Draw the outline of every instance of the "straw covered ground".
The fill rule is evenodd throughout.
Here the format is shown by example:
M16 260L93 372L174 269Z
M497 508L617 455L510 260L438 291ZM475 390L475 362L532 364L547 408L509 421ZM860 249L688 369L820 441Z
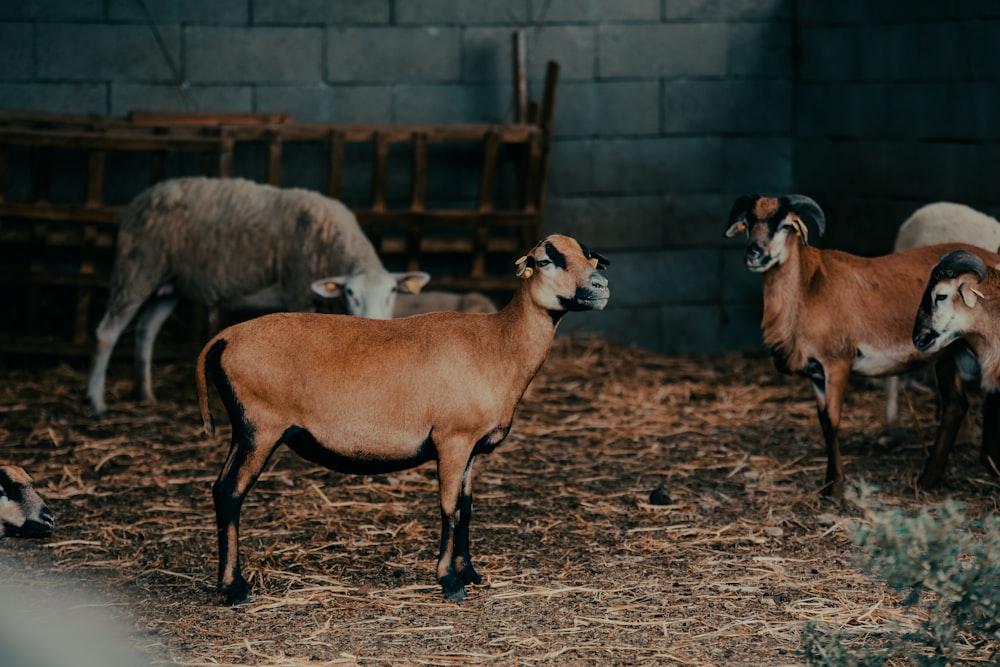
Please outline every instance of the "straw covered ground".
M856 508L823 502L818 494L826 464L808 381L779 375L764 356L663 357L594 340L560 339L520 406L506 444L477 462L472 552L484 580L461 605L443 600L433 577L440 523L433 464L394 474L354 477L328 472L280 449L243 508L241 548L253 600L236 608L223 607L215 591L217 549L210 489L227 451L229 426L217 402L218 436L204 436L196 407L192 364L159 365L153 373L160 401L153 407L130 402L130 367L111 366L109 415L92 419L83 402L84 367L7 364L0 372L0 459L23 464L57 516L57 533L47 540L0 540L0 574L26 599L69 600L82 591L88 616L108 616L146 664L215 665L635 665L801 665L799 635L803 622L817 621L877 644L889 620L908 620L894 593L852 565L848 527L860 514ZM841 429L849 477L876 484L880 502L915 509L951 496L965 503L973 517L997 511L998 485L976 462L977 448L966 441L956 448L942 493L920 494L914 484L935 426L932 396L905 393L902 427L883 427L881 381L856 380Z

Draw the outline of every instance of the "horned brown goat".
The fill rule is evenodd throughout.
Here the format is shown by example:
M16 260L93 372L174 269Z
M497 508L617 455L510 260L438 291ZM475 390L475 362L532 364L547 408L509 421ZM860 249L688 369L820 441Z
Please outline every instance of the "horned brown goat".
M732 208L725 234L729 238L745 231L749 235L744 264L753 272L762 274L764 309L762 324L763 338L779 371L808 376L815 391L818 414L827 453L827 467L823 494L840 498L846 480L838 439L838 428L850 374L881 376L899 374L934 362L942 407L934 448L918 481L923 488L935 488L944 475L948 455L968 407L956 355L972 360L968 351L956 348L931 354L916 349L911 340L914 317L930 270L941 255L951 249L963 248L994 264L1000 261L1000 256L983 249L959 244L927 246L869 259L834 250L820 250L808 245L808 221L824 232L826 219L818 203L801 194L776 197L749 195L738 198ZM995 423L1000 413L995 396L988 396L984 408L984 439L996 431Z
M472 500L472 472L475 456L494 450L508 435L517 403L549 352L559 322L567 311L602 310L610 297L606 278L597 271L608 263L572 238L555 234L544 239L517 262L517 274L524 279L508 305L495 314L440 312L393 320L369 320L338 315L291 313L269 315L224 329L206 344L198 359L197 379L200 407L207 433L215 431L208 404L207 378L215 384L232 424L231 448L213 490L219 540L219 590L232 605L248 597L248 585L241 573L238 551L239 514L243 501L277 446L283 443L304 458L339 472L362 474L403 470L434 460L438 470L442 532L436 575L445 597L458 601L466 596L465 584L482 582L470 559L469 529Z

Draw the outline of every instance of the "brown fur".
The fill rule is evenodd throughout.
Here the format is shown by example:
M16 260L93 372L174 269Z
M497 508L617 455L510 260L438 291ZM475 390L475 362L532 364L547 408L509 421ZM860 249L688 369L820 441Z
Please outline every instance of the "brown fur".
M737 227L731 223L746 219L739 209L746 204L746 213L770 211L772 215L786 215L786 220L770 220L765 216L749 222L748 260L763 266L764 257L777 258L782 251L785 259L763 272L764 312L762 320L763 338L780 370L807 375L813 382L828 459L824 494L840 497L845 479L838 439L839 422L850 374L881 375L897 374L935 361L942 395L942 417L932 454L919 481L924 488L936 487L943 476L948 455L968 405L955 365L955 350L930 356L919 351L911 342L913 323L928 276L939 258L950 249L964 248L982 257L987 264L998 264L1000 256L973 246L950 244L918 248L876 258L865 258L834 250L820 250L807 246L803 222L778 200L741 198L736 204L727 235L732 236ZM787 229L783 249L775 239L783 224ZM996 418L990 406L987 421Z
M464 584L481 581L471 564L468 551L468 523L471 510L471 469L476 454L492 450L505 438L523 392L547 356L566 299L582 299L588 293L597 301L578 301L579 309L603 309L607 294L606 280L594 270L587 251L569 236L550 236L528 253L536 269L503 310L492 314L441 312L385 321L319 314L285 313L267 316L225 329L207 344L198 359L197 382L200 408L207 432L213 430L207 395L207 377L213 376L233 423L233 445L214 489L220 542L220 588L231 604L245 599L247 591L237 556L239 506L274 449L284 441L305 457L346 472L402 469L437 460L443 528L437 575L446 596L459 601L465 596ZM549 260L549 253L565 257L566 269Z
M762 197L758 199L754 208L754 215L756 219L761 220L769 218L776 213L780 205L777 198L769 197Z
M912 332L913 320L930 271L941 255L952 249L962 248L973 250L989 263L993 257L1000 263L1000 257L982 249L960 244L949 244L917 248L876 258L865 258L835 250L821 250L803 245L791 235L787 239L789 260L763 274L764 295L763 340L770 349L780 350L789 369L802 369L810 357L853 359L860 343L880 347L908 340ZM899 371L926 364L928 359L915 348L899 359Z

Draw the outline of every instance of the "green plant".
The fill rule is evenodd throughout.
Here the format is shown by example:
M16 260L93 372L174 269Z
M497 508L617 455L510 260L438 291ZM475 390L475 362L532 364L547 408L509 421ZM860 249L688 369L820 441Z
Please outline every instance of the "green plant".
M961 503L949 500L913 515L898 510L884 510L871 500L871 489L862 488L855 492L853 499L866 516L852 531L852 539L858 546L854 562L872 577L883 581L900 594L902 603L913 610L916 626L888 628L884 646L877 649L866 647L856 654L845 648L846 638L842 632L823 628L813 623L807 624L802 633L803 653L809 665L829 665L839 667L866 667L884 664L890 660L901 659L922 667L942 667L968 662L996 664L1000 642L1000 517L991 516L984 520L971 520L964 513Z

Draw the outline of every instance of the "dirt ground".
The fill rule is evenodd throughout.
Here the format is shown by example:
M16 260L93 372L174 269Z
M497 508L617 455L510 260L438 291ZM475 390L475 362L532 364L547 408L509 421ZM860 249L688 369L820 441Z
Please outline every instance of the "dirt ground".
M507 442L477 462L472 554L484 579L460 605L443 599L433 576L440 525L433 464L394 474L354 477L331 473L281 449L251 493L243 512L241 552L254 597L245 606L224 607L215 591L217 549L210 489L227 451L229 428L217 403L218 436L204 436L196 406L192 364L159 365L153 370L159 401L154 407L130 402L130 366L112 365L108 416L95 420L83 403L83 365L8 363L0 368L0 458L26 467L58 518L55 536L42 540L0 540L0 579L13 587L2 607L21 596L107 618L142 664L215 665L801 665L799 633L807 620L829 624L862 641L878 642L887 621L907 619L894 593L852 565L848 528L859 511L819 499L825 463L812 393L805 379L778 375L764 356L663 357L596 341L560 340L520 406ZM965 503L973 517L997 511L1000 485L976 463L977 447L967 442L956 447L943 490L929 495L914 488L934 427L933 397L909 391L902 399L903 424L884 427L882 381L856 380L841 429L849 479L876 484L880 502L915 509L951 496ZM73 667L85 665L81 643Z

